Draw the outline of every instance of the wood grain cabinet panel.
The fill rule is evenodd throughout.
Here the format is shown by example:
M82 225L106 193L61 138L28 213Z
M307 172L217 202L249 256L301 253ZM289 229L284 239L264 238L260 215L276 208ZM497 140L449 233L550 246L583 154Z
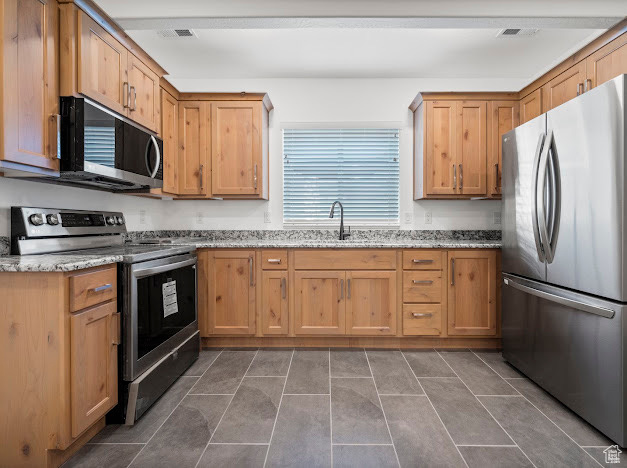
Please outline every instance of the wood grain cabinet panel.
M456 164L457 159L456 154L457 149L456 128L457 123L456 114L456 101L426 101L426 146L425 150L426 158L425 170L426 174L426 195L455 194L457 189Z
M209 252L208 259L208 318L208 328L209 334L238 335L253 335L256 330L255 318L256 306L255 251L217 251Z
M346 327L345 314L346 310L345 287L346 271L295 271L294 276L295 303L294 318L294 329L296 335L345 335Z
M262 271L262 301L260 308L262 331L263 335L284 335L288 333L289 308L288 303L288 275L286 271Z
M211 179L211 169L208 148L210 140L210 131L208 103L201 101L180 101L178 108L179 113L178 120L179 130L178 134L179 154L178 178L179 182L178 193L182 195L200 195L205 196L211 193L210 183Z
M412 336L437 336L441 335L443 330L442 323L442 304L403 304L403 335Z
M403 251L403 270L442 270L442 251L431 249L420 250L415 249Z
M112 408L117 404L118 396L117 347L119 343L119 316L116 312L117 308L115 302L109 302L104 304L72 315L70 319L71 333L71 362L70 367L72 436L76 437L86 429L100 419Z
M457 142L456 160L457 168L457 193L472 195L483 195L487 194L486 185L487 129L487 101L458 101L456 108L457 123L455 129L455 134Z
M69 278L69 301L70 311L73 312L113 299L117 296L117 269L109 267L104 269L90 270L83 272L80 271Z
M520 124L526 123L526 122L535 118L541 115L543 111L542 102L542 90L539 88L528 95L524 97L520 100Z
M369 270L388 270L396 268L396 253L394 250L372 249L314 249L312 250L296 250L294 253L294 268L297 270Z
M164 89L161 89L161 137L163 141L163 192L174 194L178 194L178 167L179 163L178 158L178 101Z
M618 38L587 57L586 64L587 90L591 89L622 74L627 74L627 34L623 34Z
M288 255L287 250L279 249L273 249L269 250L262 250L262 268L265 270L286 270L288 266Z
M37 0L6 0L0 3L0 20L2 28L2 53L0 57L2 68L2 82L0 86L0 102L2 106L2 118L0 122L0 167L4 161L21 165L24 171L58 171L57 146L56 117L59 112L59 61L58 57L59 37L59 7L56 0L41 1Z
M496 291L497 287L496 258L496 252L488 250L460 250L448 252L450 282L448 286L448 335L484 335L491 336L496 335Z
M352 335L396 335L396 276L396 271L347 271L346 276L346 333Z
M441 271L405 271L403 274L403 302L426 303L440 303L442 300L442 282L443 280Z
M77 79L78 92L98 102L123 115L127 115L129 91L128 76L128 50L101 26L84 12L78 11L78 28L76 40L78 58Z
M501 195L502 156L502 136L519 125L519 103L516 101L490 101L488 108L488 121L489 141L488 154L487 173L488 195L499 199Z
M550 81L542 87L543 98L542 99L542 112L546 112L576 97L584 92L584 86L586 78L586 60L581 61L565 71Z
M140 60L131 53L128 53L128 71L129 91L128 114L129 118L155 132L159 132L160 116L160 97L159 76L155 73Z

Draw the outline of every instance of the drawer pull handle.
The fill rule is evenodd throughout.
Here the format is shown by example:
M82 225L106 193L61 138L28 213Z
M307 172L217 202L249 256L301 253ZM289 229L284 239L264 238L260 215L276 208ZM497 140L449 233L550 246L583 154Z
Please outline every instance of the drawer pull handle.
M89 289L88 291L90 291L96 293L104 291L112 288L112 284L106 284L104 285Z
M429 264L433 263L433 260L431 259L412 259L413 263L418 264Z
M415 284L431 284L434 282L431 280L412 280L412 283Z
M340 281L340 300L343 300L344 298L344 281L342 278Z
M254 286L253 260L253 258L251 257L249 257L249 269L250 285L251 287Z
M425 318L432 317L433 315L433 313L419 313L415 312L411 315L415 318Z
M286 278L282 278L281 281L281 289L282 299L286 299Z
M268 261L266 262L273 264L281 264L281 259L275 259L271 258L266 260Z

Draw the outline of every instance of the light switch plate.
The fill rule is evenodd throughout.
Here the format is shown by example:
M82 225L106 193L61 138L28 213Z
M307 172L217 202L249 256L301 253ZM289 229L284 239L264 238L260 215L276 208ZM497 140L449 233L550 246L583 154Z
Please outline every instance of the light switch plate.
M404 215L404 220L405 224L411 224L412 222L412 213L410 212L405 212Z
M496 225L501 225L501 212L493 212L493 223Z
M204 217L202 212L197 212L196 215L196 224L200 224L198 225L204 224Z
M146 211L144 210L140 210L139 213L139 223L143 225L144 224L146 224Z
M426 211L424 214L424 223L427 224L432 224L432 212L430 211Z
M265 212L264 213L264 223L269 224L272 222L271 216L271 212L267 211Z

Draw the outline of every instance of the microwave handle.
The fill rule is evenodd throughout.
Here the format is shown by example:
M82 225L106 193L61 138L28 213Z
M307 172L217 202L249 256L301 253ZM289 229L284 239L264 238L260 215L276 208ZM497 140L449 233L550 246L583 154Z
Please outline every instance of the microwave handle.
M145 161L146 167L150 176L150 177L154 179L157 173L161 163L161 155L157 140L155 138L153 135L151 135L146 147L145 156ZM153 143L157 156L157 161L153 170L150 169L149 152L150 144Z

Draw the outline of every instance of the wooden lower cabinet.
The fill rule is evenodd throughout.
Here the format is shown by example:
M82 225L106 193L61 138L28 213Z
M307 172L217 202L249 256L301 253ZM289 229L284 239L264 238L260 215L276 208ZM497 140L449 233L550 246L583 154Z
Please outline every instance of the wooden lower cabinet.
M438 303L432 304L403 304L403 335L430 336L438 336L442 335L443 329L443 320L442 305Z
M294 318L294 330L296 335L345 335L346 325L345 316L346 310L345 287L346 273L342 271L295 271L294 276L295 303Z
M448 288L448 335L472 335L493 336L497 334L496 319L497 306L496 301L497 277L496 252L492 250L457 250L448 252L450 282Z
M346 276L347 299L346 304L346 333L352 335L396 335L396 288L397 276L396 271L347 271Z
M262 333L265 335L286 335L288 332L289 311L288 296L288 276L287 271L281 271L271 270L262 272L262 289L261 294L262 299L260 309Z

